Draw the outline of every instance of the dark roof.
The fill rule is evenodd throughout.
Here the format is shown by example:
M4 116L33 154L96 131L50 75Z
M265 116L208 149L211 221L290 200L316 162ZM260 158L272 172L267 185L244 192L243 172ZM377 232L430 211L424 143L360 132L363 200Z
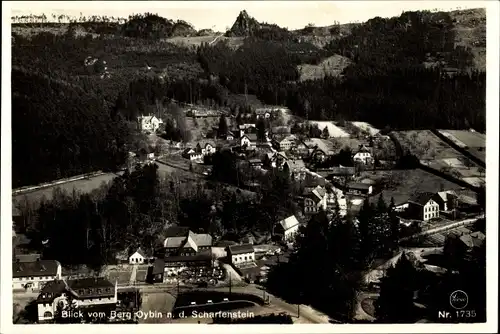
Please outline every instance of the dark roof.
M35 262L41 259L41 255L39 254L17 254L19 255L15 255L16 261L21 262L19 263Z
M21 263L13 262L12 267L13 273L13 277L19 277L42 276L55 276L57 273L58 266L60 266L59 262L54 260L39 260L32 262L25 262Z
M254 248L253 245L249 244L244 244L240 245L228 246L228 251L233 255L248 253L250 253L254 252Z
M156 259L154 262L152 269L152 275L155 275L164 273L165 269L165 260L161 259Z
M257 134L253 133L249 133L244 135L241 137L246 137L244 136L249 137L247 138L251 141L257 141Z
M429 192L421 192L423 193L418 193L413 195L409 200L409 202L412 202L419 205L424 205L436 194Z
M98 278L85 278L67 281L69 287L76 295L78 299L90 298L101 297L107 297L114 296L114 284L109 281L108 279L100 277Z
M101 288L114 287L114 284L109 281L108 279L101 277L89 277L85 278L72 280L67 281L69 287L74 290L90 288Z
M206 254L202 253L203 254L199 254L192 256L169 256L165 258L165 263L178 262L183 262L204 261L211 261L212 258L210 254Z
M164 234L165 238L170 237L180 237L185 236L186 238L189 233L189 227L173 226L167 229Z
M370 186L372 186L371 184L355 182L351 182L353 183L350 183L346 186L350 189L367 190L368 190Z
M60 280L53 280L55 281L50 281L46 283L40 291L40 292L37 298L37 302L42 303L51 302L66 290L66 284L64 281Z

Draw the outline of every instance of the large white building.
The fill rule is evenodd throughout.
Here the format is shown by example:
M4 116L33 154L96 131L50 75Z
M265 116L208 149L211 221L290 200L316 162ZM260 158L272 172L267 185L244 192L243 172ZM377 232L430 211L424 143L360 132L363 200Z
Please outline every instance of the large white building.
M293 216L287 217L288 218L282 220L275 226L274 230L274 234L277 235L282 235L284 241L288 242L293 240L295 236L298 232L300 225L300 224L295 215L291 215Z
M62 280L54 280L47 283L41 290L36 300L38 315L38 322L45 322L53 319L58 309L65 309L70 303L77 309L100 306L109 306L111 311L116 307L117 299L117 285L110 282L104 278L86 278L66 281Z
M60 262L53 260L41 260L39 257L34 260L28 260L17 258L13 263L12 269L13 275L12 286L13 290L30 290L34 291L40 289L46 283L55 279L61 279L62 275L62 268Z
M255 251L253 245L249 244L244 244L240 245L228 246L227 251L228 256L233 264L237 267L244 266L245 264L254 263L255 261Z
M156 132L159 128L161 123L162 124L163 123L162 119L149 115L151 116L141 116L137 118L139 130L146 132Z

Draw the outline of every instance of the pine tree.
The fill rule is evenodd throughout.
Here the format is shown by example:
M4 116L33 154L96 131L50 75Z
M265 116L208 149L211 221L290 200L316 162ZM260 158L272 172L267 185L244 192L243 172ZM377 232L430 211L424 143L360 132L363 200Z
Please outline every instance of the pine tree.
M404 252L395 266L388 269L385 276L381 281L381 286L380 295L375 303L375 315L378 322L387 323L411 323L414 319L415 314L413 301L414 293L416 286L416 278L417 272L410 260L408 260Z
M387 213L387 206L383 198L383 196L381 192L378 198L377 205L377 212L378 214L382 214Z
M218 130L218 137L227 135L228 131L228 128L226 118L224 114L223 113L220 117L219 121Z

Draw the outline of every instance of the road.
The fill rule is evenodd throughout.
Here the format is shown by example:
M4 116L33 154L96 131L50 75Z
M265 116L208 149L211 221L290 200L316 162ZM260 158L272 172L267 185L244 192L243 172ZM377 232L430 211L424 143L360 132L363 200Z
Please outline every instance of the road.
M426 230L407 237L402 238L399 240L400 242L422 236L426 236L439 233L445 231L449 230L466 225L474 223L476 220L485 218L484 217L484 213L480 215L473 218L467 219L461 221L449 223L449 224Z

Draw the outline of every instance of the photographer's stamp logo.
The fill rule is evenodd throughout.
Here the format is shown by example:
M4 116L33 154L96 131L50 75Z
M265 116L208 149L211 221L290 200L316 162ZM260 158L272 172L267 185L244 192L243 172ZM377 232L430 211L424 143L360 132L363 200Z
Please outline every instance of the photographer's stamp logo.
M450 294L450 300L449 298L450 305L454 308L458 310L464 309L468 304L468 296L464 291L460 290L456 290Z

